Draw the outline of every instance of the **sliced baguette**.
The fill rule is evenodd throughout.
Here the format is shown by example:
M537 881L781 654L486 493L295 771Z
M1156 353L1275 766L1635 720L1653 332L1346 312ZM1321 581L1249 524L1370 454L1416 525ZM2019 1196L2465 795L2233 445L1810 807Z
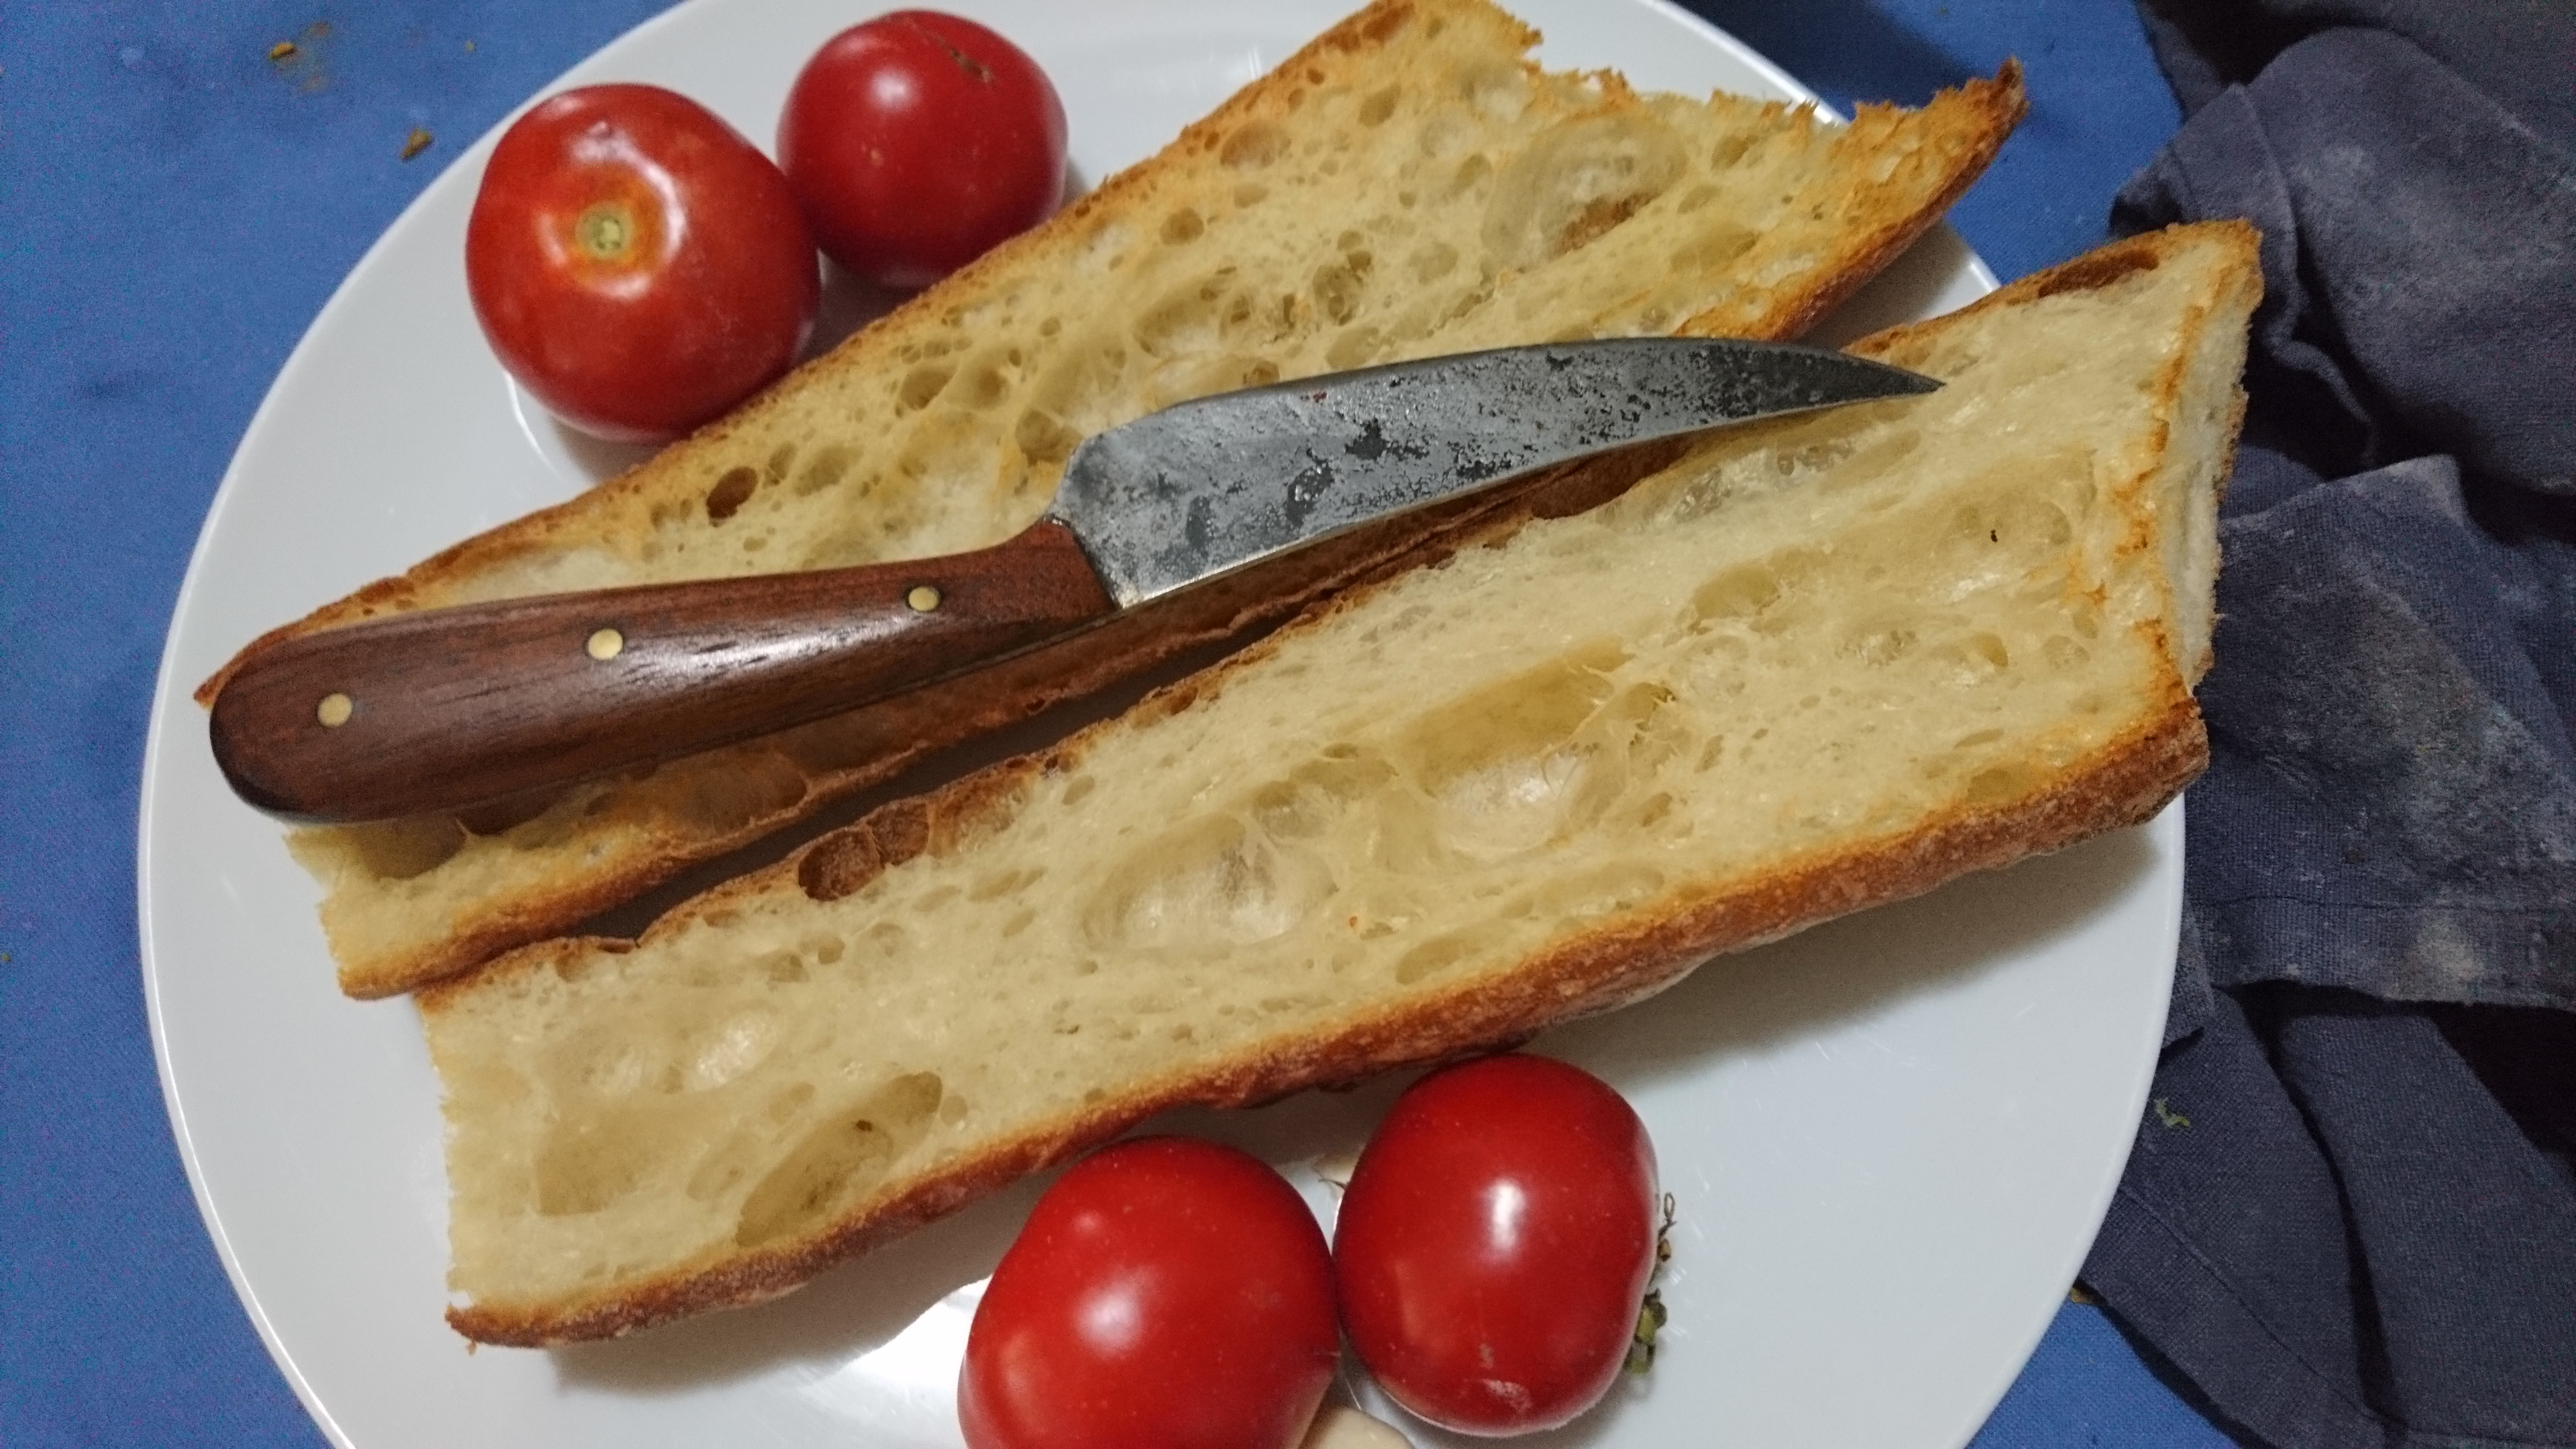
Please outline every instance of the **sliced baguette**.
M1318 39L1148 160L871 327L718 424L591 493L475 538L278 631L285 635L395 611L558 590L847 564L981 548L1027 525L1044 505L1075 439L1181 398L1263 380L1485 345L1672 330L1778 338L1794 335L1907 246L1983 168L2024 108L2016 70L1945 93L1919 112L1868 106L1845 128L1776 102L1635 95L1613 75L1546 74L1523 58L1536 34L1482 0L1380 0ZM1390 564L1458 520L1453 509L1303 560L1310 575L1213 597L962 684L638 773L466 813L295 833L291 848L326 888L322 917L345 991L361 997L396 993L575 924L698 863L781 828L943 746L1289 612L1333 587Z
M2216 558L2214 511L2242 404L2237 383L2259 279L2252 229L2227 222L2120 242L1937 321L1880 334L1854 349L1948 379L1939 393L1725 432L1592 512L1498 527L1447 561L1370 585L1060 747L893 806L671 912L638 941L575 939L532 946L419 996L445 1100L456 1328L481 1341L527 1345L618 1334L686 1312L758 1300L1175 1103L1238 1104L1488 1045L1659 991L1711 955L2152 816L2204 765L2207 745L2188 689L2207 666Z

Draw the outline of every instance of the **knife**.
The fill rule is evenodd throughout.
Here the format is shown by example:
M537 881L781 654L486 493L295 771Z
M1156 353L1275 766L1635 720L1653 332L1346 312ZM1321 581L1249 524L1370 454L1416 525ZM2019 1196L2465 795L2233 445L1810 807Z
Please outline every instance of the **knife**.
M1940 384L1915 373L1821 349L1720 339L1641 338L1544 345L1436 357L1199 398L1093 435L1070 455L1054 503L1032 527L992 548L932 559L524 598L405 613L285 639L252 653L220 689L209 722L214 755L237 795L263 811L314 821L356 821L452 809L716 747L843 711L990 663L1207 581L1375 522L1591 454L1733 422L1928 391Z

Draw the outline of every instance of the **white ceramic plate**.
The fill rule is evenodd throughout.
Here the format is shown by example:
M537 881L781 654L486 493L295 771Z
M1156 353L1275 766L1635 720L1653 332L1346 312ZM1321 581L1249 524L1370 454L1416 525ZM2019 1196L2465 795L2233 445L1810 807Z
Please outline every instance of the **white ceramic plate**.
M410 1007L341 999L313 915L317 889L286 855L276 826L233 800L212 766L189 689L249 637L460 537L566 495L622 460L525 412L471 323L460 268L462 227L490 139L464 154L381 239L318 318L251 425L204 528L163 657L142 795L140 897L143 958L166 1100L202 1212L245 1306L301 1400L342 1446L952 1445L954 1369L976 1292L1034 1195L1025 1184L761 1309L691 1321L620 1344L474 1354L442 1324L445 1198L435 1084ZM2043 1332L2097 1226L2126 1154L2158 1041L2178 922L2181 822L2171 812L2154 825L1717 963L1653 1003L1553 1033L1539 1045L1610 1077L1645 1114L1680 1206L1663 1362L1552 1443L1951 1446L1970 1438ZM1095 179L1138 157L1339 16L1345 0L943 0L1019 38L1063 88L1079 172ZM762 138L797 63L852 12L817 0L698 0L628 34L563 80L649 79L687 91ZM1555 66L1619 66L1643 87L1804 95L1783 73L1701 22L1653 0L1519 0ZM1314 1161L1356 1146L1397 1083L1344 1096L1308 1094L1254 1113L1184 1115L1178 1126L1243 1143L1287 1168L1330 1220ZM1832 337L1958 305L1993 286L1981 265L1943 230L1828 325Z

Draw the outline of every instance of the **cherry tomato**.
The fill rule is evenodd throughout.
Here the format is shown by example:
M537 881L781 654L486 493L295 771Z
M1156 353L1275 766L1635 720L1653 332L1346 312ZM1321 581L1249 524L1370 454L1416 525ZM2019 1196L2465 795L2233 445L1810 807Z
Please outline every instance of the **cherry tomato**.
M971 1449L1288 1449L1297 1444L1330 1384L1338 1351L1330 1255L1319 1226L1295 1191L1266 1164L1232 1148L1181 1138L1144 1138L1116 1145L1074 1166L1048 1190L997 1267L971 1326L959 1387L959 1416Z
M1596 1403L1621 1371L1655 1261L1657 1192L1653 1147L1637 1115L1613 1089L1582 1070L1549 1059L1509 1053L1430 1073L1399 1097L1362 1152L1340 1208L1334 1253L1344 1324L1355 1352L1393 1399L1432 1423L1468 1434L1504 1434L1557 1427Z
M887 14L842 31L811 57L790 90L781 118L777 145L782 165L825 252L848 270L888 286L924 286L1048 216L1061 196L1066 152L1066 122L1061 102L1047 77L1027 55L986 27L953 15L914 9Z
M551 411L581 429L621 440L654 441L680 434L716 416L788 368L808 334L820 299L819 268L811 236L782 174L757 148L698 103L659 87L619 83L566 91L533 107L505 132L489 160L468 225L465 268L476 317L505 367Z

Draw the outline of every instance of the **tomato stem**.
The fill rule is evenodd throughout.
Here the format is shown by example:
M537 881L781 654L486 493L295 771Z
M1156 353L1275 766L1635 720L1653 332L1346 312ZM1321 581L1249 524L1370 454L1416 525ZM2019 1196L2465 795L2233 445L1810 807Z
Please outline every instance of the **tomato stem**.
M1660 1288L1655 1283L1672 1257L1670 1233L1677 1218L1677 1198L1668 1192L1661 1199L1661 1221L1657 1230L1654 1267L1650 1270L1649 1287L1643 1297L1624 1366L1626 1373L1642 1376L1651 1369L1655 1355L1658 1335L1670 1317L1660 1297Z
M611 261L622 257L632 246L634 229L632 217L623 202L602 201L585 210L576 222L575 231L577 242L585 253L596 260Z

